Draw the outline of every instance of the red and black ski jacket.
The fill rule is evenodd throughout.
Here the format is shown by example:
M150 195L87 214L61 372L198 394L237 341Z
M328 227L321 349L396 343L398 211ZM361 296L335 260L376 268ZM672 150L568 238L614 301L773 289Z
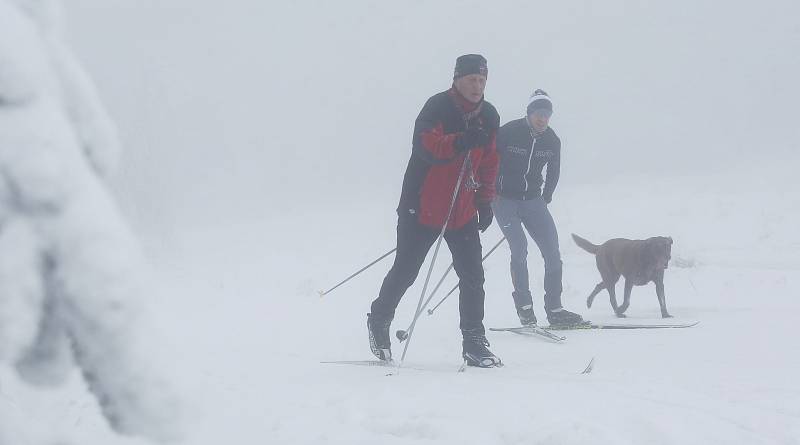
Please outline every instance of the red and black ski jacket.
M457 154L454 148L454 142L467 128L470 123L481 125L490 133L490 143L483 147L476 148L468 152L470 157L447 229L458 229L475 217L477 205L490 203L495 198L495 181L498 169L498 158L496 148L496 137L500 119L495 107L485 100L473 105L462 97L455 89L451 88L430 98L423 107L415 123L411 155L404 178L398 214L415 214L421 224L440 228L444 225L461 168L466 154Z

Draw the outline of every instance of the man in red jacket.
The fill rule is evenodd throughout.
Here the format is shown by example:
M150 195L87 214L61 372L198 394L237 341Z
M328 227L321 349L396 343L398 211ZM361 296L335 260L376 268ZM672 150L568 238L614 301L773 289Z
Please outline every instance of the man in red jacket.
M452 88L431 97L423 107L415 123L411 155L404 178L398 211L397 250L394 264L384 280L377 299L373 301L367 321L371 350L381 360L391 360L390 326L396 307L406 291L414 282L429 250L446 224L444 238L452 254L454 267L459 279L459 305L463 343L462 355L470 366L493 367L501 364L501 360L489 351L483 324L484 310L484 273L481 261L481 245L478 231L486 231L494 218L490 204L494 197L498 162L495 141L500 119L496 110L483 96L488 74L486 59L482 55L470 54L457 58ZM466 167L448 220L448 214L460 173L465 162Z

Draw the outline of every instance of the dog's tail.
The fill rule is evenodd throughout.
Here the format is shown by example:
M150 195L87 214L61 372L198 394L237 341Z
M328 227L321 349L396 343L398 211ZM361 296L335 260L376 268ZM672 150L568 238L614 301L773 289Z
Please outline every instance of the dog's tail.
M573 239L578 246L583 249L590 253L595 254L598 252L600 246L596 245L585 239L573 233L572 236Z

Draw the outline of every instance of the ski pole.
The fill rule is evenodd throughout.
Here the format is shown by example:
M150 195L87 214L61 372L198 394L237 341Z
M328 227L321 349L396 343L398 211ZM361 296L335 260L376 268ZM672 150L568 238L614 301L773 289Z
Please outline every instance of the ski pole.
M452 262L450 266L445 272L423 305L423 309L427 307L432 299L447 276L454 266ZM505 239L505 235L482 257L481 262L484 262L499 246ZM458 286L457 284L434 308L428 310L428 315L432 315L435 310L442 304L447 297L453 293ZM401 342L406 340L407 336L407 331L403 330L396 331L396 336Z
M446 278L454 267L454 263L452 261L450 265L429 295L425 301L422 307L423 310L428 306L431 300L438 290L443 283ZM482 262L505 240L504 236L491 250L482 257L481 262ZM428 309L428 314L431 315L435 309Z
M409 327L407 339L401 358L397 366L398 374L405 358L416 323L422 310L422 304L438 253L441 243L452 213L470 156L469 151L465 155L455 187L453 192L449 209L441 230L438 236L435 249L417 306L414 317Z
M457 283L442 299L432 308L427 310L428 315L432 315L437 308L459 287ZM483 257L481 261L485 261L500 245L506 239L504 235L494 246L494 247L487 252Z
M319 291L320 298L326 295L332 291L353 278L375 264L396 251L398 249L393 247L393 249L384 254L372 262L365 266L342 281L326 291Z
M423 306L423 310L429 303L449 272L453 265L451 262L451 267L446 272L437 285L431 293ZM437 303L435 307L427 311L429 316L432 315L437 308L458 288L458 284L456 284L445 297ZM500 245L506 238L502 237L495 245L495 246L486 253L482 258L481 262L485 261ZM402 342L408 338L408 330L397 330L395 334L399 341Z
M452 263L445 272L432 291L423 305L423 309L428 306L429 302L436 293L445 280L449 273L454 267L454 263ZM404 337L401 341L405 340Z
M455 292L458 287L457 283L436 305L431 309L428 310L428 316L433 315L434 311L453 293Z

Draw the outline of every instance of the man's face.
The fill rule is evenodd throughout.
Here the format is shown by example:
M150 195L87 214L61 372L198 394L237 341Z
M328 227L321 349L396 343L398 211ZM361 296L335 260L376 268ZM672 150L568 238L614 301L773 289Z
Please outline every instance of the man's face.
M550 118L552 114L552 111L543 109L539 109L541 110L536 110L528 116L529 121L531 125L536 132L541 132L545 131L548 127Z
M479 74L473 74L469 75L463 76L455 80L454 84L456 89L464 98L473 103L479 103L483 96L487 80L486 76Z

